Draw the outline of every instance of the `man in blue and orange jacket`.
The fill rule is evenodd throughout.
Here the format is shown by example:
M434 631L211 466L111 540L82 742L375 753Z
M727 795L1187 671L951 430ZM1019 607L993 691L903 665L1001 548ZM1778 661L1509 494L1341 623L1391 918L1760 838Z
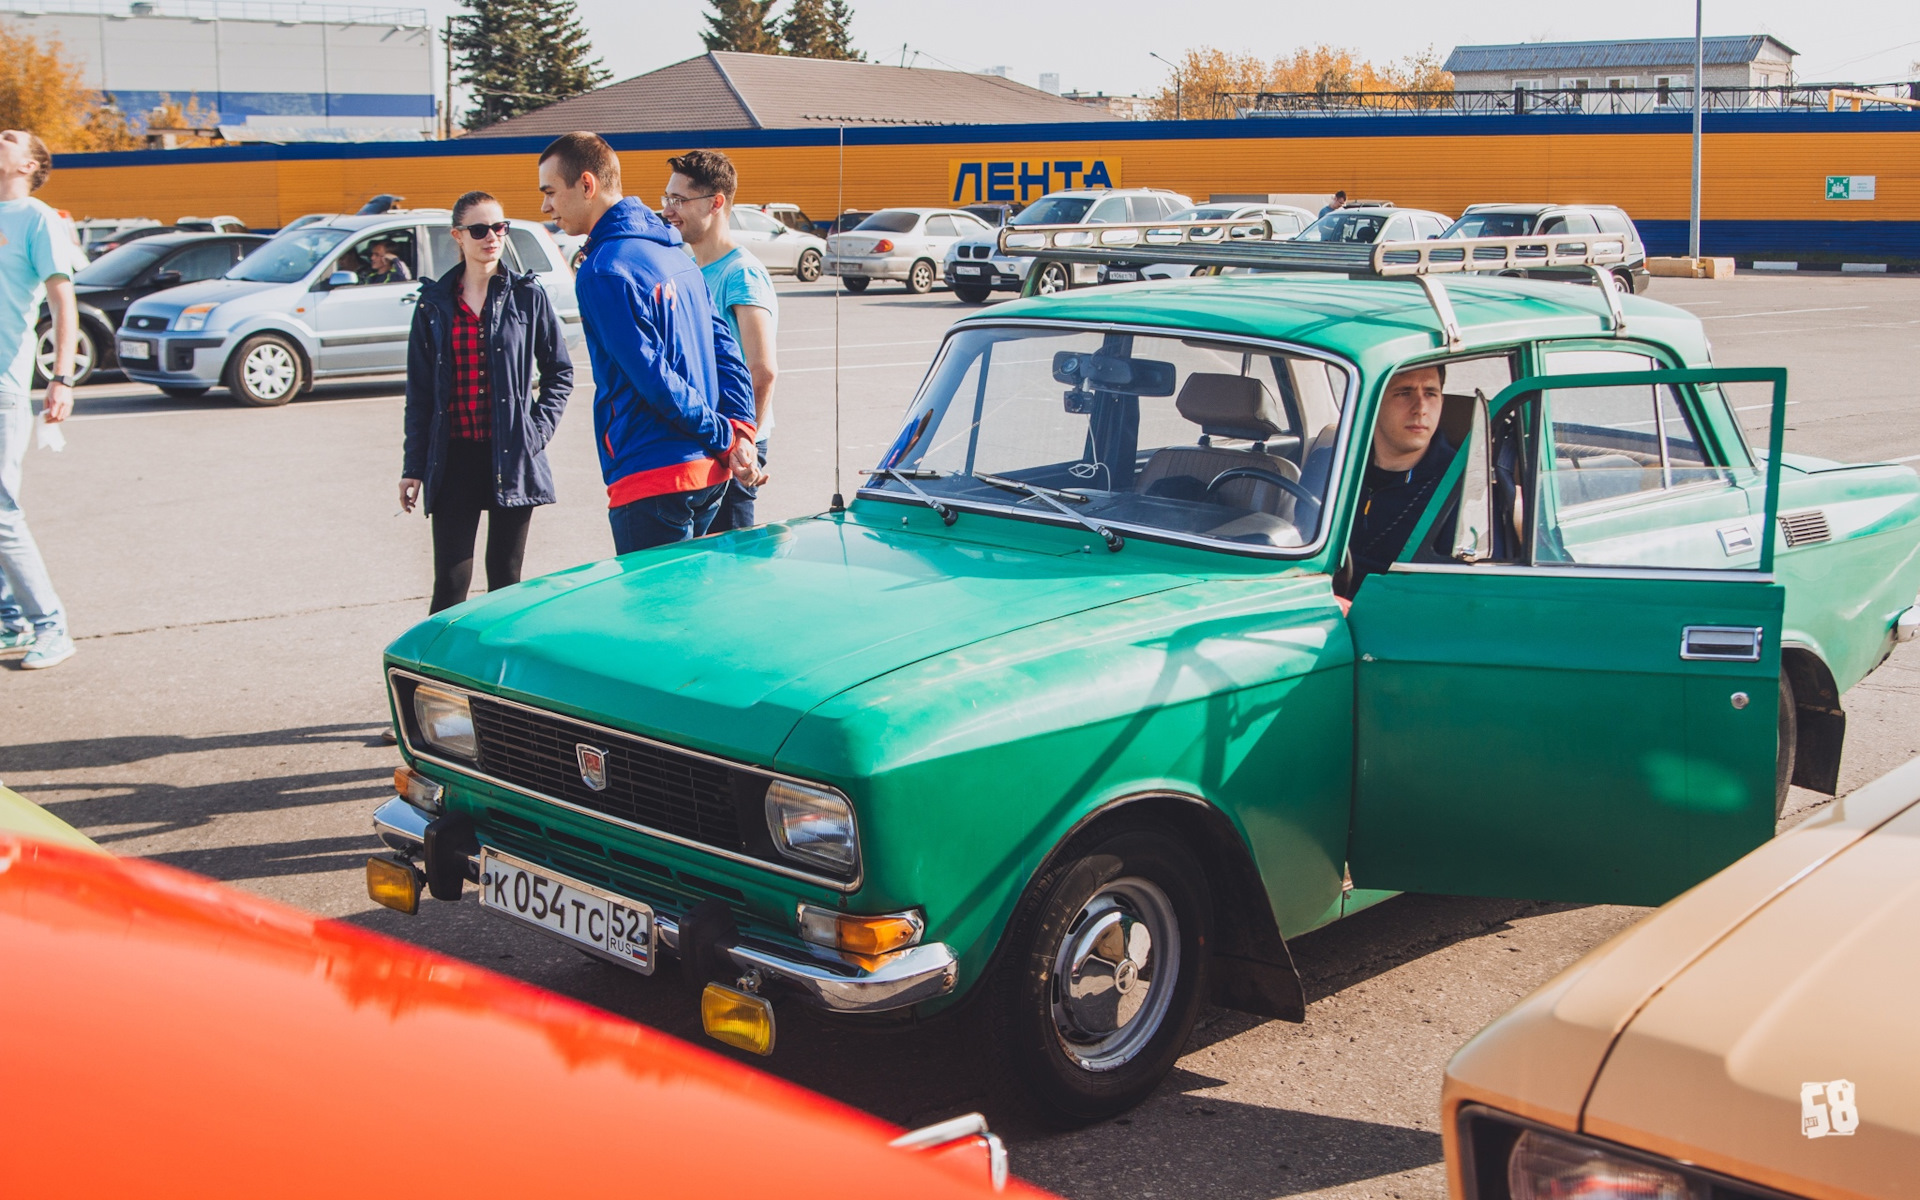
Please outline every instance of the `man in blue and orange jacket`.
M574 281L595 381L594 422L617 554L704 536L713 521L730 475L750 487L765 482L756 457L752 381L734 337L711 303L706 284L677 234L641 202L621 195L619 159L604 139L591 132L565 134L547 146L538 162L542 207L568 233L590 237Z

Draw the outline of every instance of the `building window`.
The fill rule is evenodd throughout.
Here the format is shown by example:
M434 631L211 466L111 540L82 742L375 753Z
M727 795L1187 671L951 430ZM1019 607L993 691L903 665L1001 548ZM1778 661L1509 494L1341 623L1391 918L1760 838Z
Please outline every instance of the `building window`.
M1515 79L1512 86L1516 89L1523 89L1530 92L1545 90L1545 81L1541 79Z
M1607 77L1606 82L1607 89L1615 91L1636 88L1638 84L1637 77L1633 76L1626 77Z
M1561 78L1560 83L1561 89L1583 92L1591 89L1591 79L1584 77L1577 78Z
M1690 89L1689 75L1663 75L1654 77L1654 84L1657 90L1657 102L1662 105L1673 103L1673 92L1687 93Z

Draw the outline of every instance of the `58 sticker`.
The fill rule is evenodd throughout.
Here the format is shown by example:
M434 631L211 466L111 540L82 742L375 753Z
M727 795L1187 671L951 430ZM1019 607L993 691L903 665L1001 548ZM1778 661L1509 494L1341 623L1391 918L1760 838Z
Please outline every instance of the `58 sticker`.
M1841 1079L1828 1082L1808 1082L1801 1085L1802 1132L1809 1139L1829 1136L1852 1136L1858 1127L1859 1117L1854 1083Z

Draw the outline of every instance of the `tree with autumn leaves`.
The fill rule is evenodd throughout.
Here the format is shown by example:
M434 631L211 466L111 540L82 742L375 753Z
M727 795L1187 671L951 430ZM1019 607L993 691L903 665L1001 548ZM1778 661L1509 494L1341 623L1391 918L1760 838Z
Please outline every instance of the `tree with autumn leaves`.
M0 127L35 131L55 153L132 149L144 145L144 139L126 114L86 83L82 66L68 58L59 41L44 42L10 25L0 24Z
M1231 118L1248 105L1254 93L1279 92L1331 94L1451 92L1453 81L1432 49L1380 67L1359 57L1351 50L1321 44L1268 60L1252 53L1234 53L1214 48L1189 49L1176 64L1176 74L1151 101L1151 115L1157 119L1206 119Z

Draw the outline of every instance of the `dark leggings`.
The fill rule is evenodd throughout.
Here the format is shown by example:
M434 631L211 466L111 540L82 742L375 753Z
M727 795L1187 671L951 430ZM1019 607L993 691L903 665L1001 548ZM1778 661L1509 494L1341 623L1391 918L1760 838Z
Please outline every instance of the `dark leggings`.
M519 582L532 506L504 508L495 506L491 443L452 439L431 518L435 576L430 612L436 612L466 600L471 587L475 546L481 512L489 512L485 565L488 591Z

